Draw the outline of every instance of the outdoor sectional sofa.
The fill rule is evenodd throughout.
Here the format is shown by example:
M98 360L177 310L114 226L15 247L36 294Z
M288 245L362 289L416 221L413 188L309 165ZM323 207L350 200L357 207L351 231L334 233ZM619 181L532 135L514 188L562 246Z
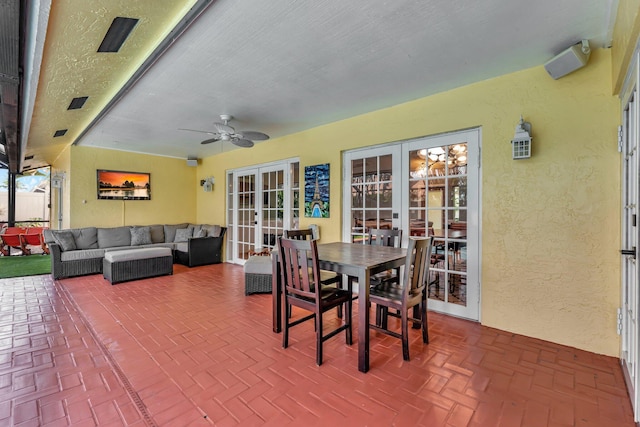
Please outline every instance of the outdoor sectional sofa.
M154 247L166 247L172 250L174 262L191 267L210 264L220 263L223 240L227 228L216 225L182 223L169 225L131 226L108 228L90 227L61 230L44 230L44 239L51 253L51 272L54 279L83 275L103 273L103 259L106 251Z

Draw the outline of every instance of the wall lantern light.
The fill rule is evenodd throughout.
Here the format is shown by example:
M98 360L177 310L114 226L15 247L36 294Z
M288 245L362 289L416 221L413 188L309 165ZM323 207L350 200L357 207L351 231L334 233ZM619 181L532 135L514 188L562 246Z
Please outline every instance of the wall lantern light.
M200 180L200 184L203 188L205 192L210 192L213 190L213 186L215 182L215 178L213 177L210 177Z
M513 160L531 158L531 143L532 139L531 134L531 124L528 122L524 122L522 115L515 129L515 134L513 140L511 141L512 145L512 156Z

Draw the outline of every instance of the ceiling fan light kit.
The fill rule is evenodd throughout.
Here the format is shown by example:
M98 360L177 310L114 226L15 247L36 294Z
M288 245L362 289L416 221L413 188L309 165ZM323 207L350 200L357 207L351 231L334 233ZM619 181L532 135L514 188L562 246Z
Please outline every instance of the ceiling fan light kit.
M223 123L214 122L215 131L207 131L191 129L179 129L184 130L209 134L214 137L201 141L201 144L207 144L219 141L226 141L243 148L249 148L254 146L254 141L261 141L268 140L269 136L261 132L249 131L237 131L231 126L228 125L229 121L233 119L233 116L227 114L223 114L219 116Z

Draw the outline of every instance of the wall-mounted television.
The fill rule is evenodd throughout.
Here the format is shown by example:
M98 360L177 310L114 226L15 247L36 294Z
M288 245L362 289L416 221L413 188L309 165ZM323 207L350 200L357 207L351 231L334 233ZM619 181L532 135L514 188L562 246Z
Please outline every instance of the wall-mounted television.
M151 200L150 173L104 170L97 170L97 198L111 200Z

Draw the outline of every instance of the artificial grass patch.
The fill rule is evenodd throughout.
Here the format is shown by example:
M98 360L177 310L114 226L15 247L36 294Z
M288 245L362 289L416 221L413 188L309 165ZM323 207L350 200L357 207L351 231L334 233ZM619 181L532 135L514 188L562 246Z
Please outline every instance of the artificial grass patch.
M0 256L0 279L27 276L47 274L51 274L51 264L50 255L46 255L34 254L35 255L23 256Z

